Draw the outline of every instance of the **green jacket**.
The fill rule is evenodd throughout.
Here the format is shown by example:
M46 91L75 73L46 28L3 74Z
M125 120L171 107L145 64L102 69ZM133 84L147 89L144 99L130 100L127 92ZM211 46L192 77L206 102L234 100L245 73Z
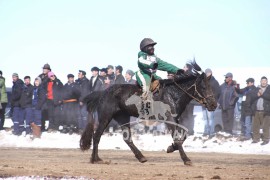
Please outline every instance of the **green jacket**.
M6 90L5 81L6 80L2 77L0 77L0 102L3 103L7 103L8 101Z
M180 69L175 66L162 60L154 55L148 55L148 54L141 51L138 54L138 66L140 69L142 71L147 74L151 74L152 72L153 67L156 62L158 65L158 70L167 71L174 73L175 73Z

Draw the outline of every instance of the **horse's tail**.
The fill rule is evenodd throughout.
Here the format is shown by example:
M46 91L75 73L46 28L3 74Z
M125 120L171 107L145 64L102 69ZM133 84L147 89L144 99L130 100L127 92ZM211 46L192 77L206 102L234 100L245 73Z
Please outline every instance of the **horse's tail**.
M89 112L93 112L96 111L97 107L98 109L98 106L100 103L103 96L104 91L95 91L91 93L85 97L84 96L83 102L87 104L87 109Z
M80 143L80 149L83 151L90 149L93 135L94 133L94 121L90 121L90 119L89 119L91 115L91 114L92 113L88 114L88 123L84 130L84 131L81 136Z

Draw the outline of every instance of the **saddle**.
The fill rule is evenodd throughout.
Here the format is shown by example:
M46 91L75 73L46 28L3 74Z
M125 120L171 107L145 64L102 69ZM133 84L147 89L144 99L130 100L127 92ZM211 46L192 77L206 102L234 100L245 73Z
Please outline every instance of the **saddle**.
M155 77L152 77L150 86L149 90L154 94L159 91L160 87L160 83L159 80L155 79L153 78Z

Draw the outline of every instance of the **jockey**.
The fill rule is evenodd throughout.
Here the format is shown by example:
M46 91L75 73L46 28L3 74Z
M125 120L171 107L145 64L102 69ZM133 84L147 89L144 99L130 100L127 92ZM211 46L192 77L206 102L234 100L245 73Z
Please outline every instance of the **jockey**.
M141 50L138 54L138 66L140 70L136 72L136 77L138 84L143 88L144 96L148 94L151 82L151 77L152 75L154 79L161 79L160 77L156 75L156 70L168 71L174 73L178 73L176 72L180 69L175 66L164 61L157 57L154 53L154 46L158 43L154 42L151 38L145 38L141 41L140 46L140 50Z

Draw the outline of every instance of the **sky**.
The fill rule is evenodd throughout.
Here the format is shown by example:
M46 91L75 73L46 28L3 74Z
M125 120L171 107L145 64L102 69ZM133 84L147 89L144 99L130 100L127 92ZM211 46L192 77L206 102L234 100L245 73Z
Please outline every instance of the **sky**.
M113 1L105 0L75 0L48 0L44 1L28 0L0 0L0 69L5 77L7 86L12 86L11 74L17 72L21 78L29 74L33 79L42 72L42 68L45 63L50 63L53 72L64 82L66 82L66 74L73 73L76 77L79 70L85 70L89 78L91 74L91 68L95 66L102 68L110 64L115 66L120 65L124 66L124 71L128 69L137 70L137 55L139 51L139 45L142 39L148 37L157 42L155 54L160 58L182 68L187 60L195 59L202 69L211 68L217 79L222 82L224 78L224 73L234 70L233 74L242 81L254 75L258 75L257 82L262 75L270 75L270 33L270 1L266 0L228 0L224 1L218 0L192 0L188 1L180 0L172 0L168 1L154 0L145 1L141 0L134 1L118 0ZM243 76L243 72L248 70L244 68L251 69L253 74ZM262 68L268 72L261 72Z

